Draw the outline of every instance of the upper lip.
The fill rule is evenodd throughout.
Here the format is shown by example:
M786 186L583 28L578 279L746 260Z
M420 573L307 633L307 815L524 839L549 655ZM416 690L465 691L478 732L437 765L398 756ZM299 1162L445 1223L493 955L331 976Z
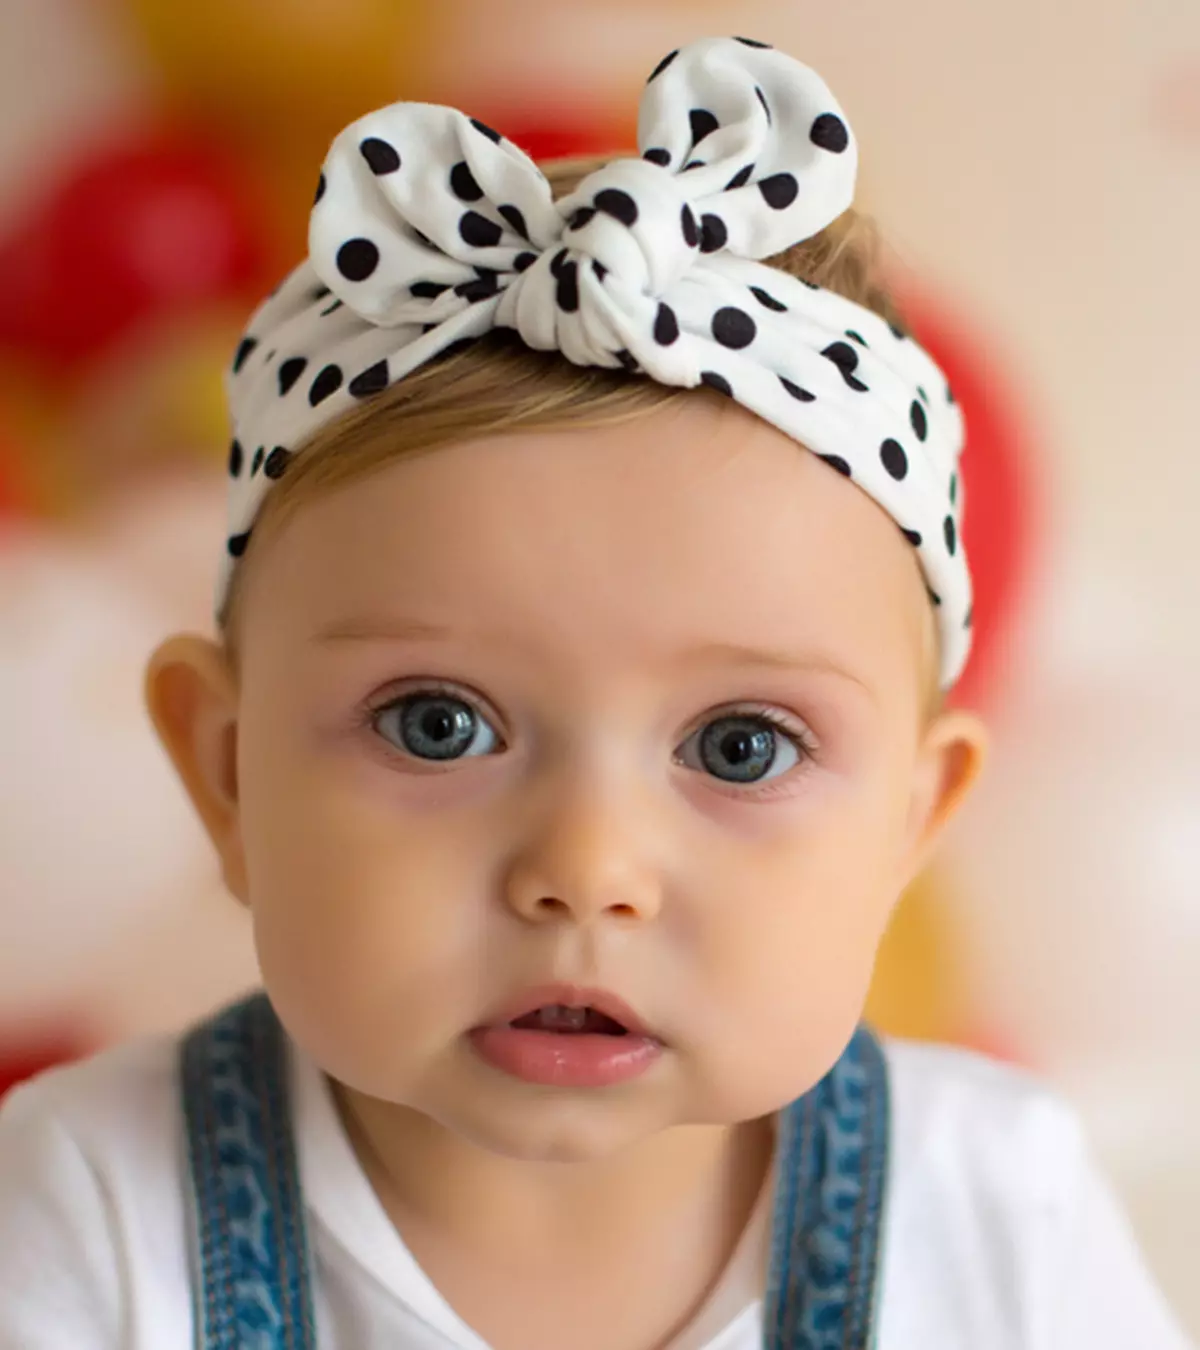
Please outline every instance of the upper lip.
M591 1008L621 1024L630 1034L655 1039L659 1039L628 1003L610 991L561 983L554 983L529 989L500 1005L488 1020L489 1025L510 1023L543 1007L554 1005L576 1008Z

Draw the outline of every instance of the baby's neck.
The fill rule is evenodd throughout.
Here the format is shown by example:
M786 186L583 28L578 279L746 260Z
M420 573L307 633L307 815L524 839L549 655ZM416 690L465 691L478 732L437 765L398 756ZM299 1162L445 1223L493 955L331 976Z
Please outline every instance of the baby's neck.
M433 1233L476 1256L524 1251L532 1261L596 1259L606 1251L631 1251L656 1238L688 1230L729 1233L735 1242L746 1224L770 1166L775 1133L769 1119L736 1126L689 1125L658 1132L611 1157L592 1163L531 1162L504 1157L482 1149L415 1111L370 1099L334 1084L335 1099L356 1154L383 1205L406 1239L416 1231Z

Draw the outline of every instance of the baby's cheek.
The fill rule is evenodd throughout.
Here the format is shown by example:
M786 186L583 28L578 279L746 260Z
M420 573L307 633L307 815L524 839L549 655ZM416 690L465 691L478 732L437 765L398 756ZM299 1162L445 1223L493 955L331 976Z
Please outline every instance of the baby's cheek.
M712 1090L735 1105L731 1117L774 1110L808 1090L832 1067L859 1023L870 985L877 950L892 906L885 879L871 857L839 848L828 838L797 848L789 866L758 877L725 916L710 945L708 981L717 1015L705 1019Z
M249 886L256 945L265 984L290 1032L330 1073L365 1090L383 1091L384 1082L365 1081L404 1074L403 1058L444 1033L456 1010L446 1006L454 991L464 989L482 924L466 912L477 889L462 875L463 849L430 846L429 838L415 838L398 819L348 807L337 795L301 780L292 782L288 802L257 803L252 810L248 855Z

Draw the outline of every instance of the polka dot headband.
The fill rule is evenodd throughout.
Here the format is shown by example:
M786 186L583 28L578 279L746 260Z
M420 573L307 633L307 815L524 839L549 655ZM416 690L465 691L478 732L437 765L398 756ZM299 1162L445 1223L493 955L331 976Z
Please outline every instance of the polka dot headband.
M403 102L364 116L335 138L321 175L310 224L309 256L255 313L227 377L235 438L230 453L230 531L219 583L220 597L245 546L261 499L317 428L431 361L498 328L514 329L530 348L559 351L574 364L623 369L674 387L709 385L778 427L858 485L893 518L917 553L940 624L943 689L958 679L970 648L971 582L959 536L963 494L957 471L965 433L961 413L938 367L914 341L867 308L758 262L816 234L851 206L857 169L857 145L842 111L819 75L787 55L746 38L703 39L665 57L650 79L639 109L639 158L619 159L597 170L559 202L534 161L492 129L452 108Z

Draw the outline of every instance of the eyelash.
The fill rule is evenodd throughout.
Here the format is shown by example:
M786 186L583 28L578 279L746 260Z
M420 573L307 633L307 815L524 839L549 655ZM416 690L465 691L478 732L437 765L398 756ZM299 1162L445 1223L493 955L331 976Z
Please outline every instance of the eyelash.
M817 757L818 749L810 734L795 725L782 713L770 705L741 704L720 710L708 720L740 716L763 722L779 732L797 751L799 763L781 777L754 784L739 785L712 778L717 787L739 798L751 797L761 799L782 795L797 776L806 771ZM494 720L479 698L461 686L433 680L399 690L393 688L366 701L361 708L360 723L375 733L388 755L408 763L427 763L398 749L378 733L376 722L384 712L407 699L417 696L444 695L463 702L477 714L490 722ZM430 766L427 771L437 773L437 769Z

